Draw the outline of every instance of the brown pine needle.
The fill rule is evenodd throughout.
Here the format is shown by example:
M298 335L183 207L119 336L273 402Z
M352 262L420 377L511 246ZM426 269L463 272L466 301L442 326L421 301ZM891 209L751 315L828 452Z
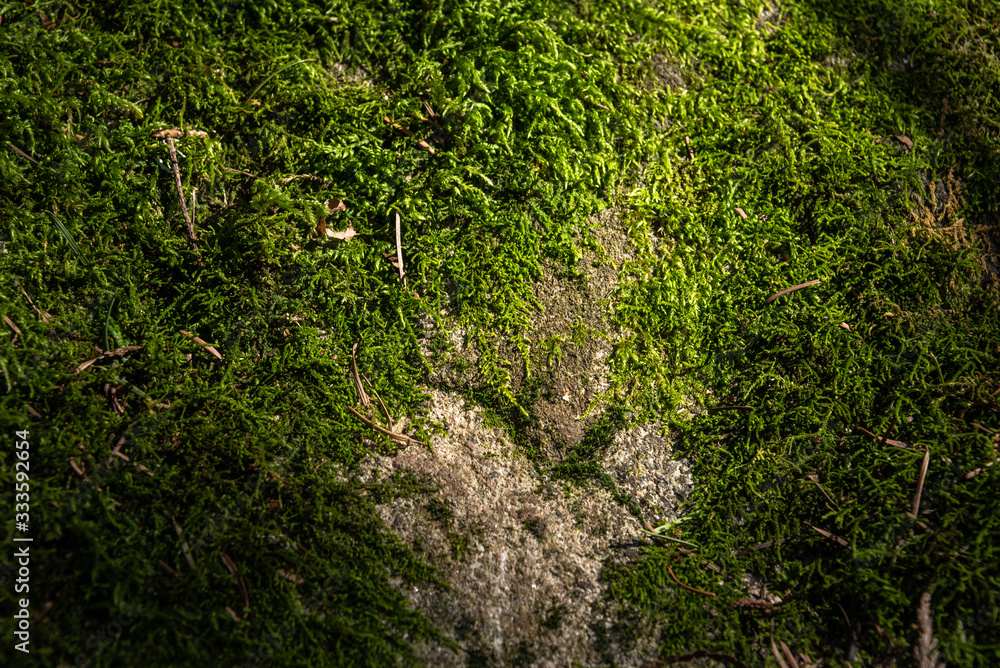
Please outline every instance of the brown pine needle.
M715 593L702 590L689 586L681 582L674 573L670 565L667 563L667 570L676 583L683 588L692 592L711 597L716 597Z
M844 547L849 547L850 543L844 539L829 532L815 526L804 520L804 524L823 536L838 543L839 544Z
M38 166L39 162L33 158L21 149L14 145L10 142L7 142L8 146L13 150L23 157L28 160L32 163Z
M364 416L351 406L347 409L367 426L385 435L394 441L403 444L407 444L411 443L427 447L425 444L404 434L401 434L382 427Z
M922 493L922 489L924 485L929 464L929 459L930 455L928 447L924 447L924 454L921 466L921 469L913 502L913 508L910 516L915 519L918 517L919 509Z
M368 409L371 405L371 401L369 397L365 392L357 369L355 354L359 342L355 342L352 348L352 363L353 381L363 407Z
M401 246L401 226L399 213L395 212L395 233L396 249L397 265L399 276L403 282L405 289L406 283Z
M797 662L788 646L784 641L779 639L778 641L789 663L792 668L799 668L798 662Z
M790 293L804 288L813 286L823 282L823 279L814 279L814 280L793 286L782 290L774 294L767 299L764 303L770 303L775 300Z
M885 437L880 437L862 427L857 427L858 430L867 435L888 445L903 449L911 449L906 443L897 440L889 439Z
M182 528L173 516L171 517L176 532L181 542L181 547L187 562L192 570L195 570L195 563L188 544L184 537Z
M394 430L394 424L387 408L377 391L367 377L362 375L363 379L368 385L383 411L386 419L386 425L390 430Z

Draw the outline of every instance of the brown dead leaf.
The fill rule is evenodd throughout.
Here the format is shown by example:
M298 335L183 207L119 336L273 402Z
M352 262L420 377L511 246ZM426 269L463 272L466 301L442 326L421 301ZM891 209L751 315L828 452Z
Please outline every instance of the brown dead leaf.
M335 231L331 230L324 225L322 234L324 234L326 238L335 239L343 241L348 241L358 235L351 225L346 229L342 231Z
M75 371L75 374L78 374L92 365L102 357L98 357L86 361L80 364Z
M911 139L904 135L897 135L896 138L900 143L904 145L907 150L912 150L914 144Z
M42 417L40 413L32 407L29 405L27 405L26 408L28 414L32 417L36 418L40 418Z
M332 199L328 199L324 201L324 204L328 209L330 213L334 213L346 210L346 207L345 203L339 199L334 198Z
M304 579L297 575L283 570L284 569L277 569L277 573L283 578L291 582L298 584L303 583Z
M83 476L85 475L85 469L80 467L77 463L74 458L70 457L69 459L69 463L71 467L78 475Z
M843 322L838 325L843 329L844 329L849 332L851 332L852 331L850 326L846 323Z
M747 219L747 215L744 210L740 207L736 207L735 210L737 214L741 217L741 219L745 220Z
M10 318L5 315L4 314L3 319L8 326L14 333L15 335L11 343L15 342L22 332L19 329Z
M152 132L151 136L155 138L167 138L178 139L186 136L191 137L207 137L209 133L199 130L188 130L186 131L174 128L163 129Z

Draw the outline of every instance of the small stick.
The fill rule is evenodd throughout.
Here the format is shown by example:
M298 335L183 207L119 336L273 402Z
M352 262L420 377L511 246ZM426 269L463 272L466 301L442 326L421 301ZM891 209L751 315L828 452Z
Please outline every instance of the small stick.
M769 303L783 296L795 291L808 287L816 285L824 281L821 279L816 279L811 281L810 281L784 289L776 293L767 299L765 303Z
M395 230L396 250L399 275L403 282L405 289L406 287L406 282L403 261L401 246L401 225L398 210L395 214Z
M167 138L167 140L170 158L172 162L173 172L175 179L175 185L178 192L180 204L190 238L194 242L196 239L191 217L188 211L184 194L176 152L172 136Z
M684 138L688 151L689 156L689 160L693 161L695 157L690 145L690 140L688 136L685 136Z
M676 583L683 588L692 592L711 597L716 597L715 593L702 590L686 585L677 578L669 564L667 564L667 569L669 573Z
M917 520L922 493L922 489L924 485L929 463L929 447L924 447L924 456L922 462L920 474L918 481L917 488L913 502L913 507L911 515L913 519Z
M179 197L180 204L188 233L190 239L193 247L199 256L198 262L199 266L205 266L201 258L192 219L187 209L181 180L180 171L173 139L172 137L167 137L168 147L172 165L175 182Z
M37 166L39 163L38 161L16 146L8 141L7 143L9 147L26 159Z

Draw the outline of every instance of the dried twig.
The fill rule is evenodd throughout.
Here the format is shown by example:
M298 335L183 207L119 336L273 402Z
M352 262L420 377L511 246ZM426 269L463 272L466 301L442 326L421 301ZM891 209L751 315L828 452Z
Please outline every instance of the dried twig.
M765 303L769 303L792 292L808 287L816 285L824 281L822 279L816 279L784 289L774 294L767 299Z
M199 254L198 266L203 266L195 233L193 221L187 209L180 173L173 137L167 136L167 140L169 152L172 164L173 172L183 216L185 220L187 231L193 247Z
M715 593L702 590L689 586L683 583L677 578L669 564L666 564L667 569L672 578L678 585L687 590L692 592L711 597L716 597Z

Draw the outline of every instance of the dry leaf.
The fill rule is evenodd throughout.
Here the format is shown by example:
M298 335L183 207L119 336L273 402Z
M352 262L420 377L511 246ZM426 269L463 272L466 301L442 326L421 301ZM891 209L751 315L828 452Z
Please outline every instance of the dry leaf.
M78 374L92 365L101 358L97 357L86 361L80 364L76 369L75 374Z
M334 198L325 200L324 204L328 209L330 213L334 213L345 210L346 206L342 200Z
M912 150L913 146L913 141L905 135L897 135L896 139L905 146L907 150Z
M175 139L182 138L186 136L191 137L208 137L207 132L198 130L188 130L186 131L174 128L155 131L150 135L155 138L171 138Z
M223 359L221 355L216 348L207 344L208 343L198 337L191 334L185 330L179 330L181 334L191 338L193 342L205 348L205 350L220 360Z
M277 569L277 573L283 578L291 582L298 584L304 582L304 579L297 575L293 573L287 572L282 569Z
M843 329L844 329L849 332L851 332L852 331L850 327L847 323L842 322L838 325Z
M69 463L72 469L80 476L84 476L85 472L85 469L81 468L72 457L69 459Z
M42 418L41 414L32 407L29 405L27 405L26 408L28 414L32 417L37 418Z
M3 319L10 329L17 335L21 334L20 330L19 330L10 318L5 315L4 314ZM16 335L15 338L16 340Z
M735 210L738 215L744 220L748 219L747 218L747 215L744 210L740 207L736 207Z
M351 225L346 229L342 231L336 232L329 229L324 227L325 237L344 241L348 241L357 235L357 234Z

